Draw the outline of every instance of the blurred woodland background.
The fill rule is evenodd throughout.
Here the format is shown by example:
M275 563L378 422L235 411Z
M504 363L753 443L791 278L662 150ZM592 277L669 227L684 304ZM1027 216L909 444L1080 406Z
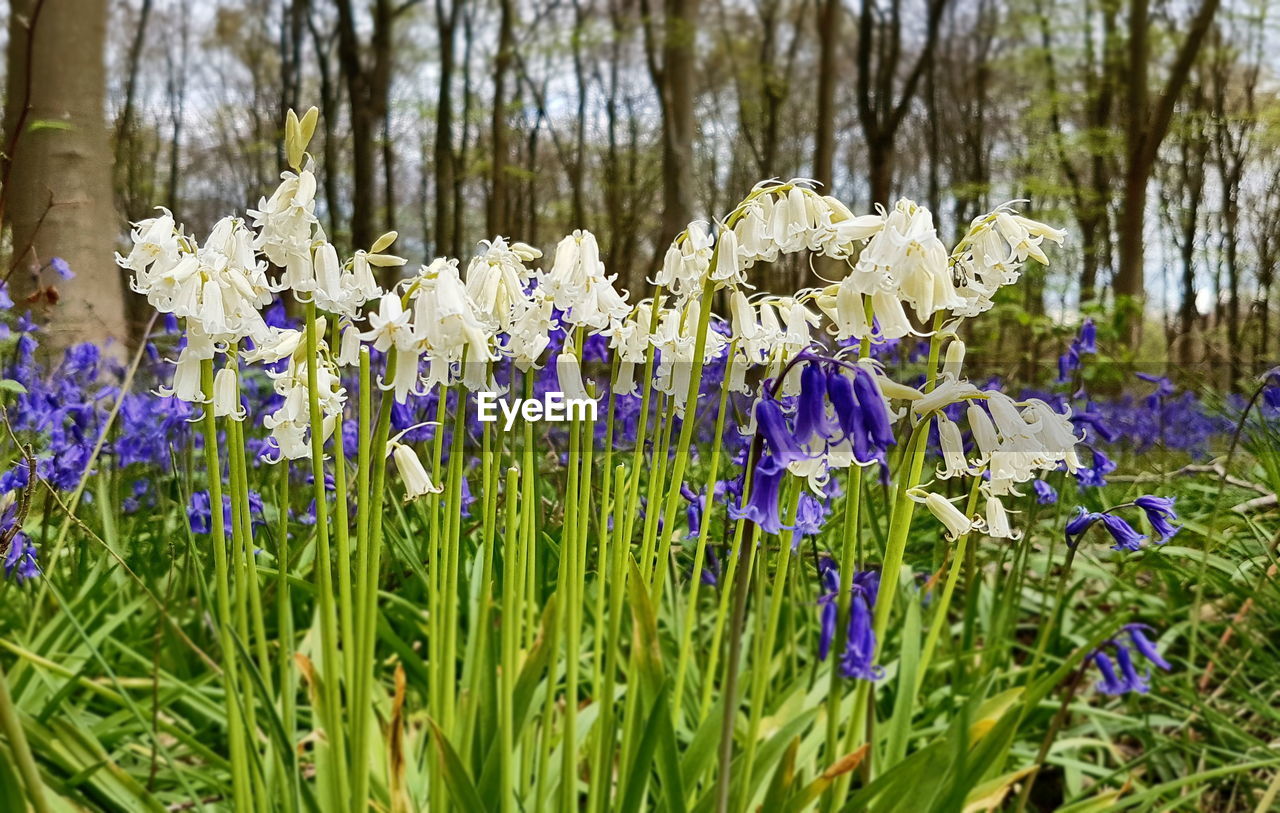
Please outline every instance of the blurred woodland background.
M762 177L812 176L858 211L907 195L933 209L944 237L954 237L979 213L1008 198L1026 199L1033 215L1071 232L1061 260L1011 289L1001 341L1052 357L1055 325L1085 312L1108 316L1130 354L1208 369L1225 385L1267 363L1280 347L1275 279L1280 256L1280 126L1276 15L1266 0L207 0L11 0L7 25L3 176L4 265L13 297L47 318L59 340L125 338L132 312L126 279L110 259L133 221L164 204L199 237L219 215L252 207L278 177L283 112L316 104L323 119L313 150L320 165L322 223L341 248L366 247L383 231L397 229L411 262L469 254L476 241L500 233L546 248L572 227L597 232L610 270L638 298L667 241L690 221L724 213ZM822 269L800 264L760 287L784 290L817 283Z

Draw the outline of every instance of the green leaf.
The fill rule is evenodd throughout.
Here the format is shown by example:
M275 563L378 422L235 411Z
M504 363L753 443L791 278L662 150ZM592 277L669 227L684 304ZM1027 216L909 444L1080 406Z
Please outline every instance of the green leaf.
M430 724L434 740L438 749L439 761L443 776L453 802L469 813L485 813L486 809L473 783L457 754L434 720L430 720Z
M17 381L9 379L0 379L0 391L9 392L20 395L25 394L28 392L24 385Z

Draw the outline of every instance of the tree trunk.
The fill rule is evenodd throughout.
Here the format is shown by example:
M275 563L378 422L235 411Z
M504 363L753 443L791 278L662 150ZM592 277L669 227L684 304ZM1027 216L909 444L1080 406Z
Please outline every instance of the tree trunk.
M823 184L825 189L829 191L834 181L835 113L835 91L836 81L835 68L841 18L841 0L825 0L818 15L819 55L814 170L814 179Z
M112 154L104 116L107 1L97 0L12 0L10 18L3 201L0 205L12 230L14 294L29 294L40 284L55 282L47 268L54 257L61 257L77 275L75 281L60 286L57 307L48 309L50 349L58 350L80 341L124 340L127 336L121 271L112 260L122 225L114 207L112 191Z
M662 82L664 86L662 110L663 126L663 210L662 233L659 246L664 246L686 227L694 214L693 176L694 103L696 64L695 50L697 27L698 0L666 0L666 15L662 51L663 55Z
M454 192L455 162L452 133L453 124L452 83L455 62L454 57L455 36L461 0L454 0L446 6L445 0L437 0L436 8L440 73L437 95L436 136L434 149L435 165L435 254L444 254L452 244L456 225L452 203Z
M513 0L501 0L498 43L494 64L494 94L491 113L491 161L490 192L487 223L487 231L490 236L501 234L507 229L507 185L508 137L506 91L507 76L513 55L514 41L513 27L514 7Z
M1218 7L1220 0L1203 0L1171 67L1157 106L1149 105L1148 71L1149 55L1148 37L1150 25L1148 0L1130 0L1127 77L1129 121L1126 130L1126 161L1119 241L1119 267L1115 282L1116 296L1129 297L1140 305L1144 291L1144 250L1145 206L1148 184L1160 145L1167 133L1176 101L1183 88ZM1131 327L1136 328L1142 323L1140 316Z
M352 190L351 243L354 248L367 248L376 237L377 187L377 133L387 112L393 51L392 36L394 13L390 0L376 0L373 4L373 27L368 58L362 58L351 0L338 0L338 50L340 66L347 85L349 113L352 132Z

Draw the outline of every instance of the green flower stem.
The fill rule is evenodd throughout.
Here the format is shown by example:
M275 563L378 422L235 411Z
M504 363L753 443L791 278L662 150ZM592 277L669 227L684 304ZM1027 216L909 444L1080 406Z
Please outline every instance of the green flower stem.
M442 657L444 702L441 719L443 729L451 735L455 734L457 680L455 676L460 606L460 582L459 578L461 531L461 487L464 468L466 428L465 419L467 390L459 383L456 387L456 400L453 427L450 440L448 489L446 493L445 514L447 532L445 536L445 575L446 583L441 592L445 602L442 618L444 625L444 651Z
M236 810L253 810L251 784L244 724L242 720L236 645L234 641L225 525L222 510L222 486L217 427L211 403L204 405L203 414L204 449L211 509L211 542L214 554L215 574L215 606L222 657L224 692L226 700L227 726L232 774L233 798ZM201 363L202 392L211 394L213 390L213 363L211 359Z
M640 549L639 562L641 575L646 583L652 583L652 577L659 521L661 514L656 509L662 485L665 481L670 455L670 445L674 424L675 403L674 398L664 395L659 400L659 405L663 418L658 428L658 442L655 446L651 463L651 467L646 489L645 513Z
M306 351L313 489L316 506L316 558L314 575L321 629L321 642L324 664L320 673L325 697L325 729L331 753L328 778L334 806L346 806L350 801L345 740L346 731L342 718L340 683L341 668L338 652L338 634L333 591L331 555L329 543L329 512L324 480L324 449L323 420L320 412L318 386L318 338L315 324L317 316L315 302L306 304Z
M516 806L513 772L514 744L514 712L513 708L519 631L517 602L521 570L517 532L517 506L518 468L507 468L505 482L505 518L502 561L503 569L501 604L501 636L499 682L499 757L500 761L499 794L502 813L514 813Z
M359 493L359 509L367 512L368 524L367 539L359 552L364 579L359 580L360 622L357 638L352 647L358 663L357 678L352 706L353 753L358 755L353 764L351 810L364 813L367 809L369 761L367 756L375 662L376 624L386 467L386 451L393 399L389 393L384 393L380 401L376 424L370 448L365 450L367 464L364 476L370 483L369 490ZM363 350L361 357L361 413L367 426L370 393L368 352ZM394 347L387 355L387 369L394 370L395 352ZM362 438L369 436L366 432L361 432Z
M741 810L750 809L751 786L756 748L766 704L765 695L771 673L771 662L788 581L788 570L792 552L793 530L784 529L778 537L779 553L771 586L767 622L762 636L755 641L755 661L750 668L751 692L748 709L748 728L740 772L739 803L735 808ZM805 486L803 482L790 478L783 524L794 524L800 494Z
M564 713L561 745L560 810L573 810L577 808L576 765L576 732L581 604L581 580L578 570L578 522L586 520L586 512L580 504L580 469L582 462L581 423L575 420L568 424L569 446L565 495L565 514L560 543L560 563L557 590L565 641L564 690Z
M696 626L698 600L710 529L715 485L718 478L729 392L729 378L726 373L722 382L715 426L712 438L711 456L705 483L702 516L690 579L689 595L681 635L672 705L677 725L683 716L682 702L686 673L691 655L693 631ZM736 339L728 348L728 358L732 359L737 347ZM713 673L707 673L707 680L711 679Z
M626 504L626 524L620 540L629 545L633 538L634 522L637 514L640 474L644 469L644 452L648 435L649 417L652 395L653 374L655 359L655 348L651 341L646 348L644 369L641 378L641 404L635 444L632 455L631 475ZM662 286L656 286L653 293L650 323L648 327L648 335L652 336L656 332L659 322L659 304L662 300L663 290Z
M606 530L606 547L612 546L612 557L609 563L607 620L608 626L602 689L599 694L601 706L596 746L597 752L591 776L608 776L615 744L616 728L616 711L614 698L619 660L622 647L622 603L625 596L629 547L622 539L612 539ZM592 813L603 813L610 809L609 782L592 782L592 790L598 795L587 808ZM602 505L602 516L608 516L611 507L614 530L623 527L622 502L618 499L612 506ZM613 470L613 494L621 495L626 479L625 464L618 463ZM618 794L622 792L622 778L618 777ZM600 562L603 567L605 550L602 549ZM602 581L601 592L605 586Z
M232 511L232 550L236 595L238 636L247 648L251 641L255 649L261 676L268 694L272 694L271 664L268 652L264 616L253 553L253 544L249 508L243 427L239 420L229 419L224 423L228 449L228 461L230 500ZM254 747L258 729L253 691L245 695L245 727L251 738L250 747ZM254 785L256 809L266 811L268 793L261 771L252 771L251 776ZM251 665L244 661L242 681L247 688L252 686ZM234 368L236 350L234 344L228 354L230 365ZM267 740L263 745L270 754L270 744ZM254 635L249 634L251 621Z
M352 569L346 456L343 435L343 421L340 417L335 423L332 442L334 462L335 515L333 528L337 566L338 600L340 637L344 659L343 674L348 693L352 689L354 682L355 659L350 650L355 639L354 630L352 587Z
M610 523L614 480L612 464L612 447L614 432L616 397L611 388L607 413L601 479L601 496L598 515L601 519L598 525L599 541L596 553L596 588L594 597L592 643L592 688L600 708L593 730L593 739L586 746L592 750L591 777L605 776L603 763L599 761L602 740L606 735L606 722L605 709L612 705L611 695L600 691L605 682L604 675L608 653L606 649L606 615L608 578L612 570L610 555L614 527ZM607 782L588 782L587 812L597 810L602 794L607 797ZM616 380L617 360L615 355L609 381Z
M680 498L680 491L688 461L697 412L699 390L704 364L704 357L716 284L709 280L703 286L693 352L693 361L684 403L685 408L671 474L671 479L662 513L664 519L662 540L651 576L651 589L654 608L661 606L667 566L674 533L676 507ZM717 260L719 242L711 259L708 273L714 270Z
M906 543L915 504L906 494L916 481L925 451L926 423L921 420L913 429L903 454L903 463L908 466L908 478L894 490L894 503L891 511L889 533L881 571L880 584L874 613L873 630L875 645L873 660L877 660L882 649L891 609L896 595ZM870 692L873 687L870 681L859 681L855 696L852 722L846 733L846 752L852 752L864 734L870 707Z
M836 631L828 657L830 661L829 687L826 703L827 724L825 746L827 763L834 764L841 755L838 750L841 709L844 694L839 664L849 622L852 580L857 568L857 542L859 537L864 477L863 469L855 465L851 469L845 497L839 577ZM824 809L831 810L838 798L832 793L825 798Z
M280 715L290 753L281 755L289 772L281 786L282 808L290 813L296 809L295 801L300 798L300 777L296 768L296 675L293 650L295 638L293 612L288 574L290 563L289 534L289 482L290 472L285 464L277 468L279 482L276 566L277 572L277 608L278 670L280 685Z
M920 656L912 705L913 710L924 681L942 630L947 620L949 607L958 579L970 534L966 532L957 539L947 570L947 575L942 594L935 607L934 614ZM972 517L976 511L980 493L979 486L983 482L981 476L975 476L973 480L966 506L966 516Z
M837 596L837 623L830 659L829 685L826 706L827 725L825 745L826 761L833 764L842 755L838 752L839 732L843 695L839 661L843 638L847 635L852 598L851 589L853 576L861 563L862 556L861 535L864 471L862 467L854 465L849 470L843 520L841 554L839 565L840 589ZM838 783L824 795L822 809L832 811L840 797L834 792L840 787ZM871 342L869 334L860 339L859 360L870 357ZM864 304L864 313L867 324L872 324L874 315L870 299Z
M734 522L734 531L725 572L721 581L720 598L713 628L712 639L709 647L699 708L698 723L702 722L710 712L712 697L716 684L715 680L724 632L729 617L731 596L735 596L737 571L741 557L743 538L747 528L745 519ZM749 450L742 491L744 505L752 486L755 462L759 451L754 443Z

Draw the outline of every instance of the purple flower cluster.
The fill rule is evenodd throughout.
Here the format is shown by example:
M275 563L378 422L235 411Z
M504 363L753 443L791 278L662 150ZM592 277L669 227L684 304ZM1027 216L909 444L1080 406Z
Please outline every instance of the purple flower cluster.
M1096 327L1092 319L1086 319L1081 326L1080 330L1058 362L1058 382L1063 384L1070 383L1074 374L1082 365L1081 355L1096 355L1098 351L1096 341Z
M879 582L879 574L873 570L854 573L850 589L850 612L843 651L840 656L840 671L844 677L853 679L876 680L883 676L882 668L874 664L876 641L872 623ZM839 597L841 586L838 565L828 556L824 555L819 560L820 578L825 592L818 600L820 624L820 635L818 651L819 660L825 660L830 652L836 633Z
M1096 685L1099 692L1110 695L1122 695L1130 692L1145 693L1149 691L1151 673L1149 667L1144 676L1138 673L1130 647L1144 659L1165 671L1171 671L1172 665L1158 653L1154 644L1146 635L1153 628L1139 623L1132 623L1125 626L1122 631L1127 634L1127 642L1120 638L1112 638L1088 656L1088 660L1095 665L1101 675L1101 679Z
M1085 532L1096 523L1101 522L1116 543L1111 547L1115 550L1137 551L1147 537L1136 530L1124 518L1112 513L1116 508L1101 512L1089 512L1081 506L1076 516L1066 524L1065 531L1068 544L1075 546ZM1156 536L1156 544L1163 544L1177 534L1181 527L1173 524L1177 517L1173 507L1175 499L1148 495L1139 497L1130 504L1139 508L1143 511Z

